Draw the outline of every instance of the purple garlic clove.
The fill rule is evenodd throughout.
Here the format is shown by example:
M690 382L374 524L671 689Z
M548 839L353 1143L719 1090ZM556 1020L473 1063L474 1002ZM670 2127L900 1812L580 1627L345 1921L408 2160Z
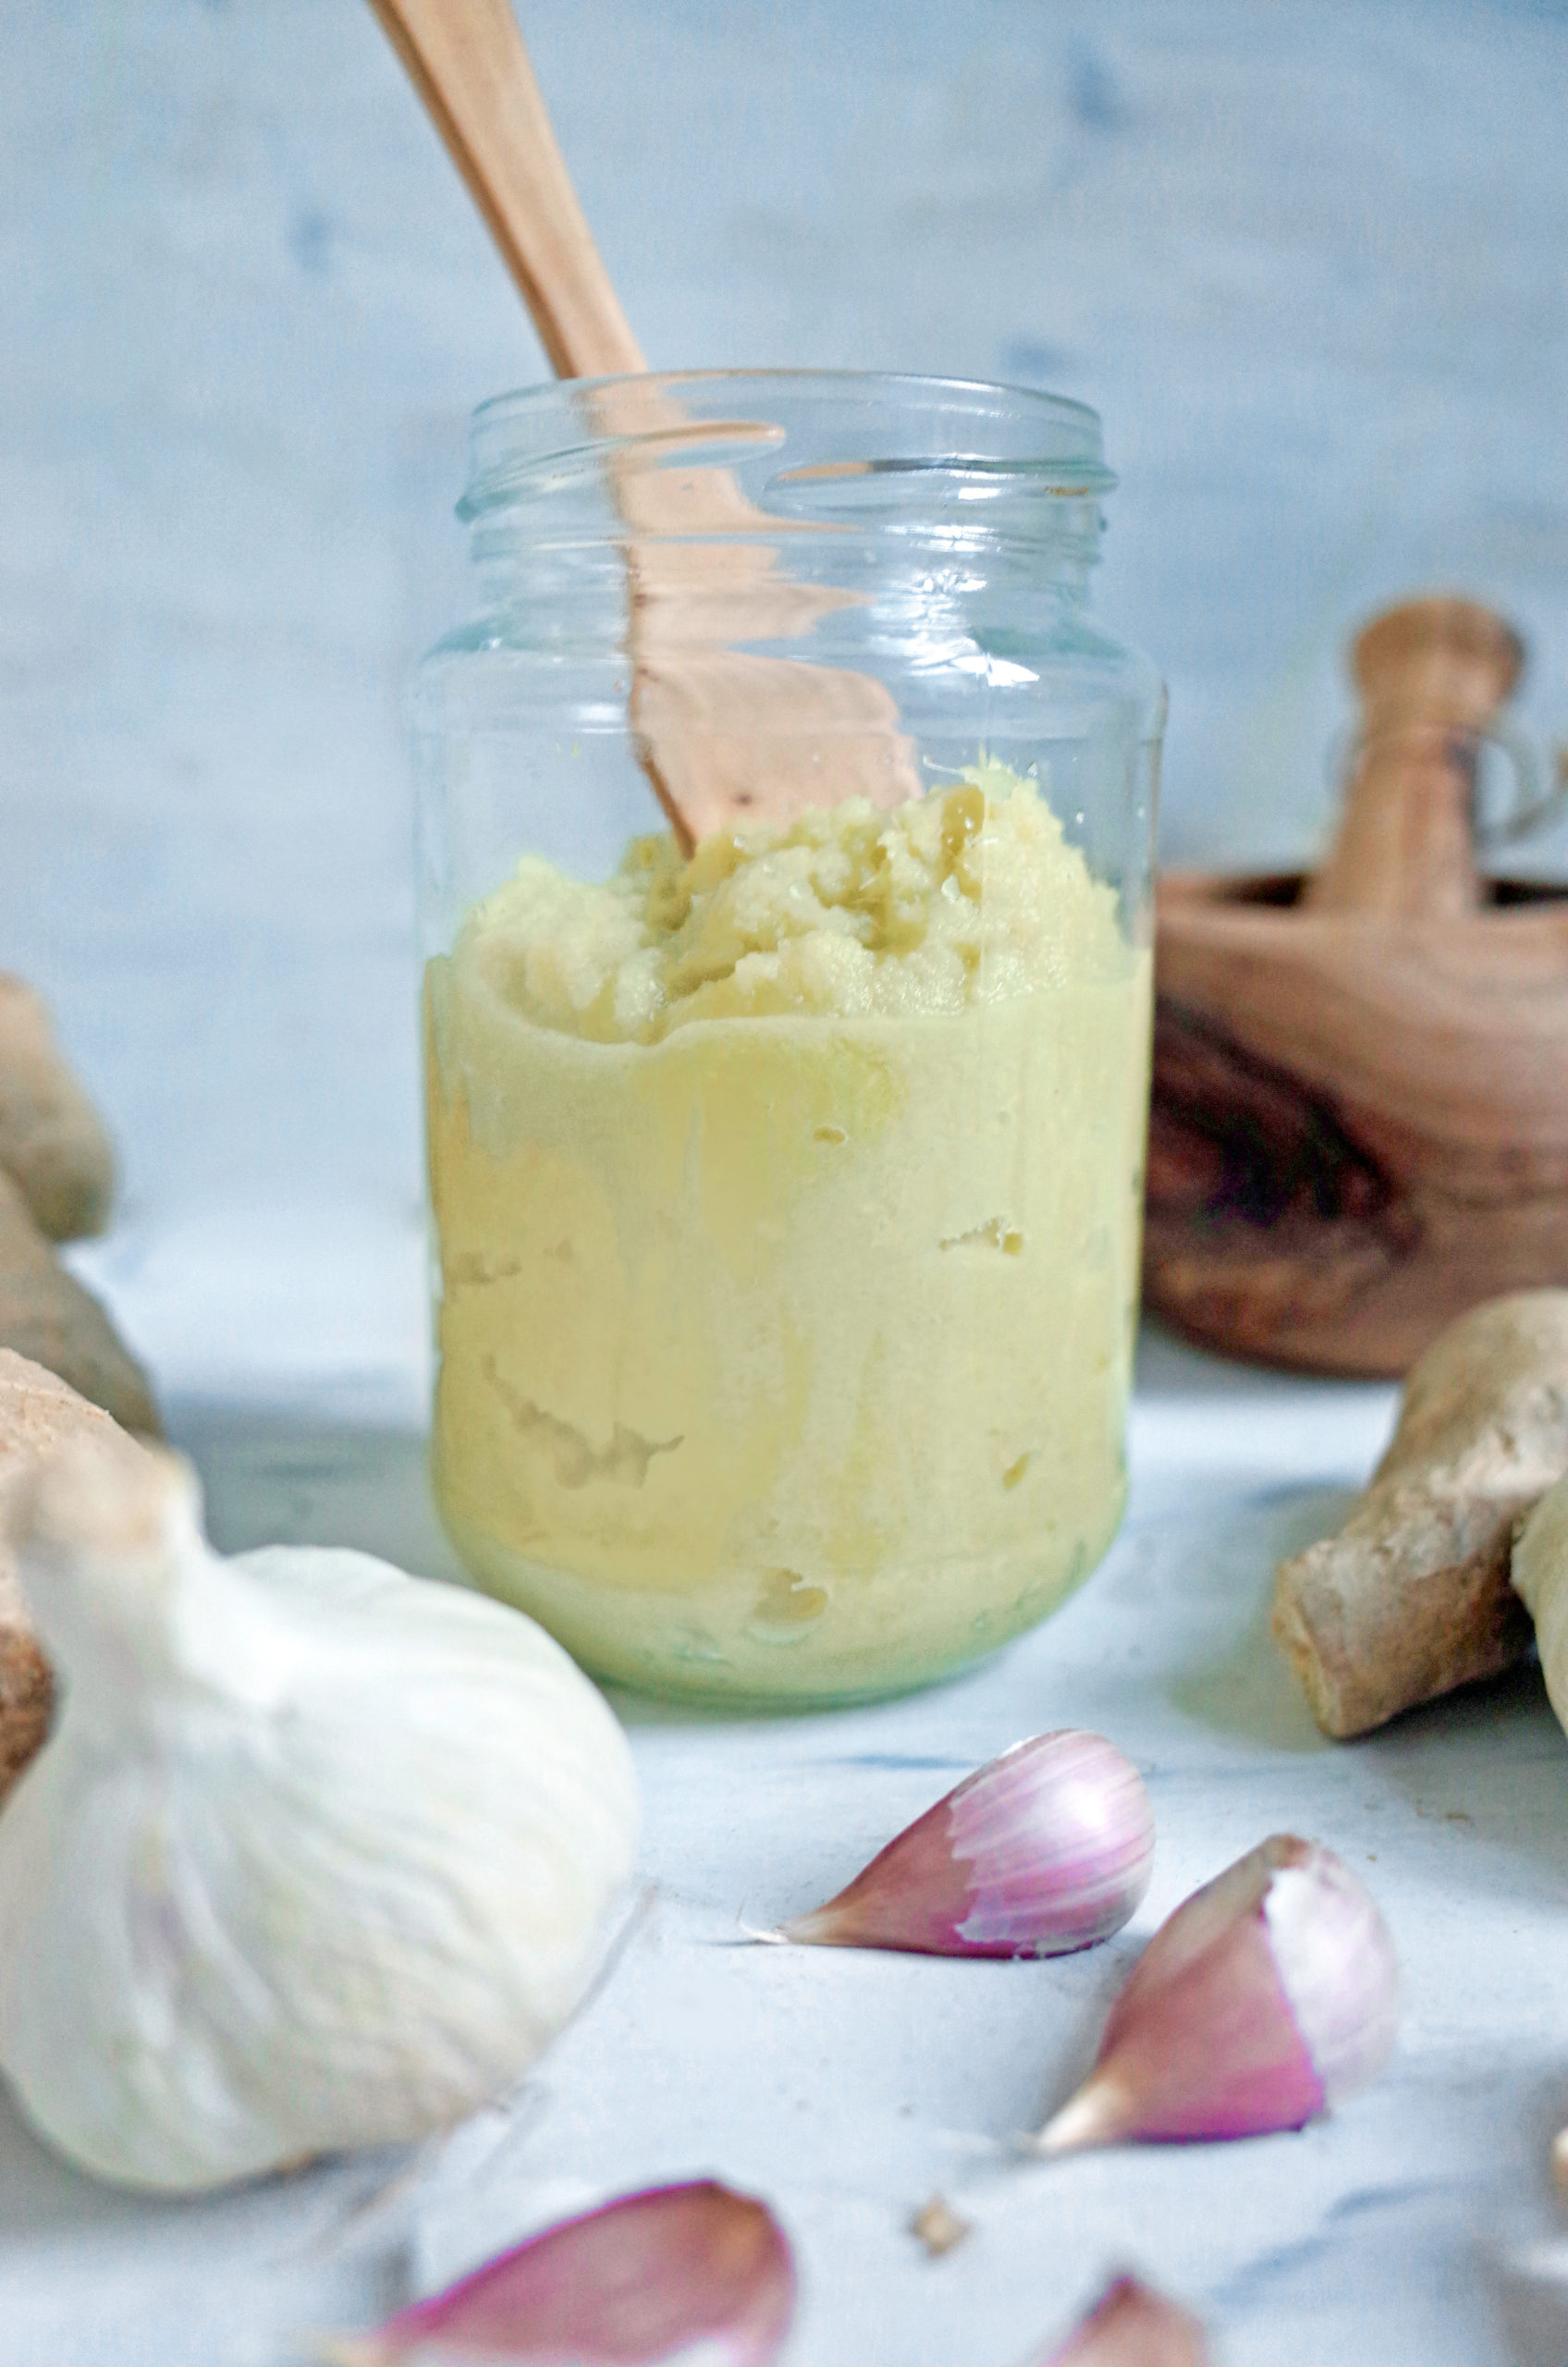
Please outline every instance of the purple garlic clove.
M400 2311L368 2338L326 2346L323 2356L343 2367L418 2367L428 2359L453 2367L470 2360L493 2367L645 2367L698 2355L712 2367L768 2367L782 2345L795 2305L794 2272L788 2242L767 2206L710 2180L638 2192L536 2235L435 2296Z
M1393 2046L1397 2012L1397 1967L1390 1941L1375 1905L1335 1856L1317 1845L1286 1835L1269 1839L1191 1896L1163 1925L1139 1960L1112 2009L1090 2079L1035 2140L1047 2152L1116 2141L1223 2140L1297 2127L1368 2083L1382 2069Z
M1108 1937L1125 1923L1147 1889L1154 1846L1153 1816L1143 1780L1123 1754L1100 1735L1065 1729L1022 1742L973 1774L891 1841L850 1885L827 1905L781 1927L776 1937L794 1942L987 1957L1047 1956L1083 1948Z
M1207 2367L1208 2355L1200 2325L1188 2313L1133 2277L1125 2275L1115 2281L1094 2310L1061 2346L1041 2360L1038 2367Z

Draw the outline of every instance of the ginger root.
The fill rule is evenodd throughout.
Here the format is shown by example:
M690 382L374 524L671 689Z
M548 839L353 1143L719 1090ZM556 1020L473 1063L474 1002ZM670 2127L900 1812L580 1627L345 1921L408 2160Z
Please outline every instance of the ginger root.
M0 1348L0 1500L26 1469L68 1439L87 1432L112 1436L116 1429L111 1417L42 1367ZM45 1737L52 1706L53 1679L28 1617L4 1525L0 1522L0 1800Z
M0 1166L18 1183L40 1231L51 1240L61 1241L101 1233L107 1224L115 1190L115 1159L109 1140L93 1107L59 1052L43 1001L19 979L0 973Z
M19 1187L9 1175L0 1171L0 1345L50 1370L129 1430L157 1436L161 1427L147 1377L117 1336L101 1305L61 1265L35 1220Z
M1509 1577L1514 1525L1568 1472L1568 1290L1539 1290L1494 1300L1472 1311L1441 1333L1408 1375L1399 1427L1366 1490L1340 1533L1280 1565L1273 1625L1323 1731L1339 1739L1366 1732L1418 1703L1504 1668L1530 1647L1530 1619Z
M157 1435L160 1426L147 1377L118 1338L103 1308L55 1257L51 1243L102 1230L110 1211L116 1174L112 1149L92 1106L58 1053L43 1003L19 980L0 974L0 1345L47 1367L131 1430Z

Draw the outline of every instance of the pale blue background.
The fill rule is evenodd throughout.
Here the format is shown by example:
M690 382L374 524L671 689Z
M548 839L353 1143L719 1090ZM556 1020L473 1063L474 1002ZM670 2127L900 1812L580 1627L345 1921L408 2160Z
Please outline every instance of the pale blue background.
M1339 655L1348 625L1387 595L1449 581L1501 602L1535 644L1529 717L1568 737L1568 20L1560 7L1241 4L1241 0L840 0L785 8L741 0L524 0L525 31L606 258L655 364L809 362L990 374L1051 386L1098 405L1121 474L1096 599L1170 678L1166 852L1247 860L1307 852L1325 826L1324 750L1343 713ZM534 337L461 189L362 0L10 0L0 100L0 749L4 749L0 960L43 984L128 1151L127 1228L241 1204L410 1212L419 1193L408 803L398 696L411 656L452 610L463 554L451 517L468 407L543 371Z

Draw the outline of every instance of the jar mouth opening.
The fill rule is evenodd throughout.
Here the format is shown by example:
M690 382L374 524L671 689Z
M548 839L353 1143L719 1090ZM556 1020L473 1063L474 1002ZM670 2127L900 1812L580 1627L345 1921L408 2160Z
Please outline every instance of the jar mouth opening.
M790 457L774 482L798 488L856 478L914 480L939 475L988 497L1016 493L1093 499L1118 482L1104 461L1100 417L1089 405L1045 391L979 380L853 371L756 369L685 371L550 382L491 397L472 414L470 479L458 513L467 522L521 496L551 492L602 468L608 454L644 468L741 465L767 454Z

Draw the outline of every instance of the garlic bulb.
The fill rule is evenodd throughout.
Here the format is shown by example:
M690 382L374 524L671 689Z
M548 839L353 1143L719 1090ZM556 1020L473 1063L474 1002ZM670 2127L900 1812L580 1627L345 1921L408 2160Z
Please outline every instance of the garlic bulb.
M465 2116L524 2073L578 2004L597 1961L606 1918L631 1871L638 1813L629 1748L609 1709L559 1648L522 1615L349 1551L274 1548L223 1561L203 1541L194 1475L174 1458L84 1437L43 1466L10 1515L24 1582L66 1694L55 1732L0 1817L0 2067L35 2128L73 2159L108 2179L168 2192L207 2188L325 2151L414 2139Z

